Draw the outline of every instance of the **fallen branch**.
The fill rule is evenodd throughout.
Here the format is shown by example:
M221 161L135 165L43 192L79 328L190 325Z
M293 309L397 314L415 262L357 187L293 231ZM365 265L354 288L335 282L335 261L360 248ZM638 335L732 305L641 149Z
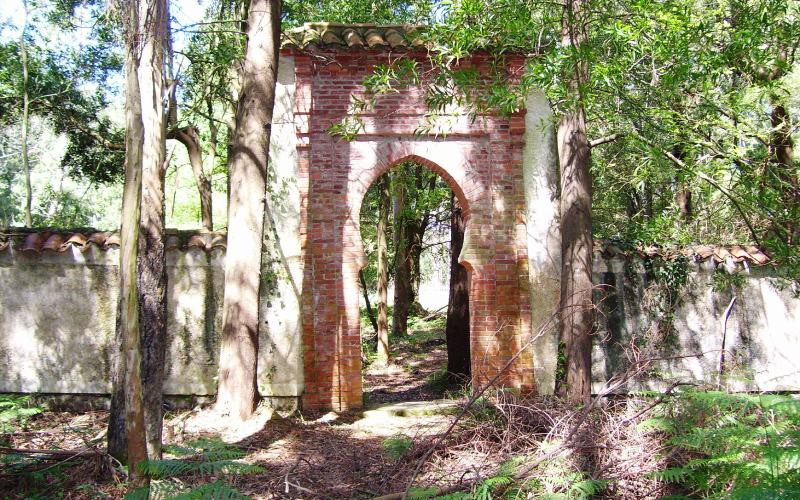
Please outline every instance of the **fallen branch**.
M448 307L448 305L445 305L434 311L429 314L420 321L428 321L435 318L435 317L439 315L440 312Z
M41 455L51 457L55 459L65 457L98 456L106 454L91 448L86 448L74 450L59 450L37 449L22 449L16 448L0 447L0 454L18 454Z

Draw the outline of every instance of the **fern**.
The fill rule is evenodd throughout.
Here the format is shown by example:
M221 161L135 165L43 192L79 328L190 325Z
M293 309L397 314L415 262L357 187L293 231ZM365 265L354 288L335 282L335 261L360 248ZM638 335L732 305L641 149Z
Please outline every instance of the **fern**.
M685 467L676 467L652 472L647 476L658 479L670 484L683 482L689 472Z
M13 432L15 427L25 427L31 417L43 412L43 408L32 404L30 395L25 396L7 395L0 395L0 433L8 433Z
M690 452L692 457L680 466L662 470L650 475L667 483L683 485L696 494L713 497L756 498L777 498L775 492L793 492L800 489L800 401L781 395L763 395L731 394L713 391L687 391L675 397L662 408L662 415L649 421L643 426L666 433L672 450ZM794 496L781 493L783 498Z
M598 494L604 490L608 485L608 481L602 480L587 479L585 480L578 481L572 484L568 491L568 495L573 498L587 498Z
M174 500L199 500L203 499L226 500L233 500L246 499L250 498L242 494L225 483L221 481L217 481L202 485L187 492L184 492L174 497Z
M138 489L126 495L126 500L168 499L199 499L203 498L226 499L248 498L222 481L216 481L185 489L175 478L188 476L197 477L208 477L220 475L243 474L250 474L264 471L261 467L237 461L247 455L243 450L218 440L200 439L189 443L185 446L170 445L165 447L164 451L179 458L146 461L139 465L140 471L152 479L150 486Z

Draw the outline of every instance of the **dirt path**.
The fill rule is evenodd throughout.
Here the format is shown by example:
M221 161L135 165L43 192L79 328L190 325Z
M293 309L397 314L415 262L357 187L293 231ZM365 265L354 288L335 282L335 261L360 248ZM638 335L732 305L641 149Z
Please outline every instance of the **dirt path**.
M424 401L442 398L444 395L435 378L446 364L447 360L446 348L441 340L435 339L409 348L395 355L390 365L386 367L371 367L366 370L364 376L364 384L365 404L369 405L379 403L406 401Z

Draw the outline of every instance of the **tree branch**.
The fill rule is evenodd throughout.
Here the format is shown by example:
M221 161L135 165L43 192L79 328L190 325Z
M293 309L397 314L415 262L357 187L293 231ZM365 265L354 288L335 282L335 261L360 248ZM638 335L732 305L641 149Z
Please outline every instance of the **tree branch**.
M615 133L610 135L602 137L589 141L589 147L592 148L611 142L613 142L623 137L626 134L620 133Z

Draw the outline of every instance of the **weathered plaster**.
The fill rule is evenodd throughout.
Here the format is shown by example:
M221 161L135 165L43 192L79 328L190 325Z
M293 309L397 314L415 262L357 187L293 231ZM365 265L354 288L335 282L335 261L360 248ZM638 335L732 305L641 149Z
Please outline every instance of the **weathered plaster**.
M115 324L118 290L118 249L104 250L89 244L84 251L73 245L63 252L21 253L13 246L0 254L0 341L0 392L82 393L99 394L110 392L109 367ZM168 348L165 393L206 395L215 393L217 368L217 336L213 332L218 327L222 290L222 249L208 253L199 250L167 251L168 290Z
M542 394L554 393L558 343L557 323L552 319L558 307L560 291L561 243L559 213L559 176L554 127L554 119L548 100L541 92L535 91L528 96L525 120L525 147L523 151L523 174L526 209L526 224L531 302L531 331L535 338L532 345L533 353L534 374L538 391Z
M610 377L625 370L629 365L625 351L634 339L645 357L667 358L654 363L648 373L635 379L625 390L662 389L677 381L694 382L715 385L720 383L719 371L722 348L724 314L734 294L737 298L728 321L725 346L727 375L722 381L722 386L734 391L763 391L800 390L800 366L797 361L800 350L800 302L786 282L768 276L768 268L748 269L739 264L737 270L744 278L742 287L731 290L713 291L712 284L716 266L713 261L688 264L688 283L678 290L679 304L674 311L674 330L663 333L656 328L653 313L644 302L648 281L642 261L638 259L605 258L596 252L594 275L596 284L602 284L605 291L598 296L600 325L593 352L593 391L598 392Z
M303 268L300 234L300 191L297 161L294 105L295 95L295 75L294 58L285 56L280 58L270 149L270 159L265 216L265 237L262 264L262 277L260 313L258 383L260 393L264 396L279 397L299 397L303 388L302 342L300 309L301 305Z

